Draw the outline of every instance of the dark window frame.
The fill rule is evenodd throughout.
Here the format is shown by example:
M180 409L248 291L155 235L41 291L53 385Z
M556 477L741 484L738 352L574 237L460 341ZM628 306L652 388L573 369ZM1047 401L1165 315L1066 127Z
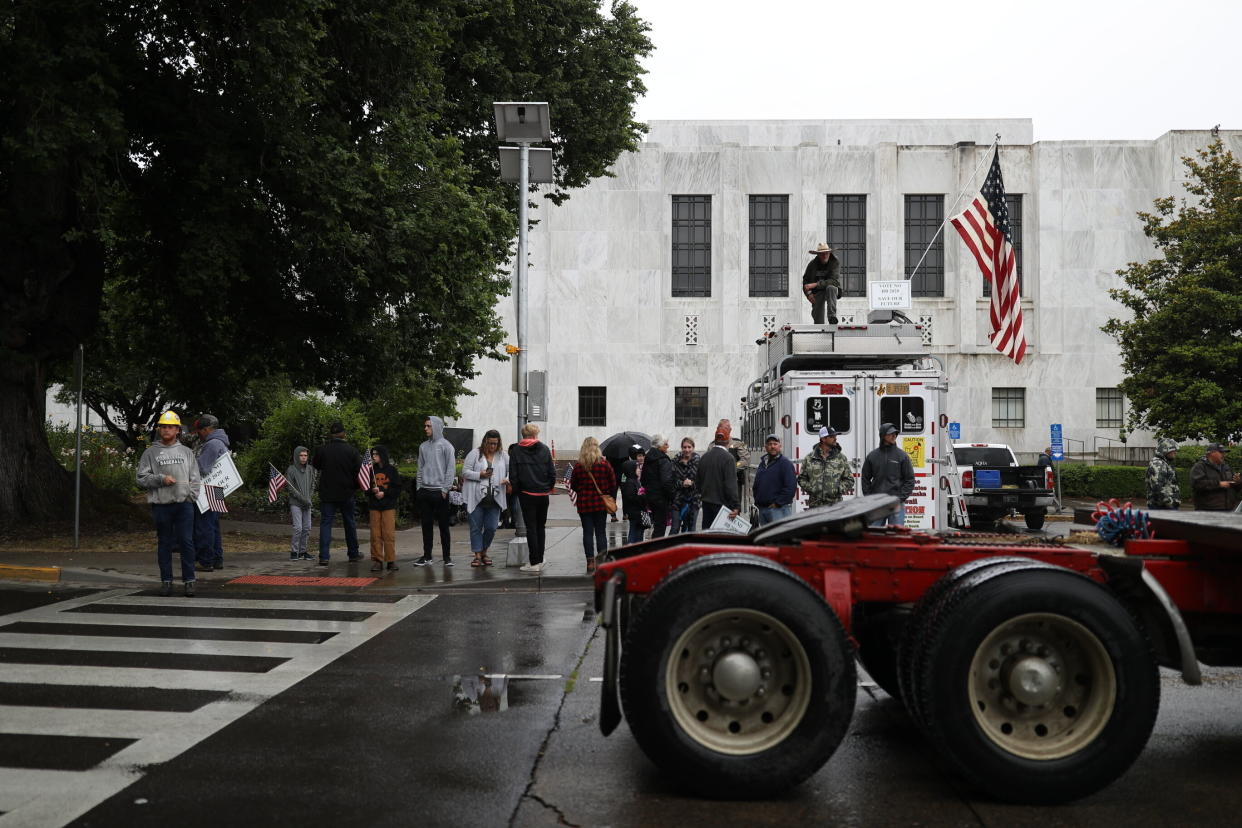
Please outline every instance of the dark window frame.
M578 386L578 426L583 427L594 427L607 426L607 386Z
M708 424L709 386L674 386L674 427L682 428L706 427Z
M711 195L672 195L671 250L672 257L671 272L671 297L698 297L709 298L711 294Z
M867 289L866 255L867 251L866 218L866 194L827 194L826 199L826 242L832 247L841 265L840 274L843 296L865 297Z
M749 195L748 203L749 255L748 259L749 297L786 297L789 293L789 269L790 253L789 230L789 195Z
M992 402L991 415L992 428L1025 428L1025 387L993 387L991 397ZM998 417L998 404L1004 409L1001 413L1005 415Z
M911 282L911 297L944 297L945 253L944 232L935 235L944 222L945 198L943 194L904 194L904 221L905 275ZM923 257L918 274L911 279L911 274Z
M1124 395L1118 387L1096 387L1096 428L1123 428L1125 419L1125 400ZM1101 416L1102 406L1105 414L1113 414L1115 409L1116 417L1106 416ZM1104 394L1100 392L1114 392Z

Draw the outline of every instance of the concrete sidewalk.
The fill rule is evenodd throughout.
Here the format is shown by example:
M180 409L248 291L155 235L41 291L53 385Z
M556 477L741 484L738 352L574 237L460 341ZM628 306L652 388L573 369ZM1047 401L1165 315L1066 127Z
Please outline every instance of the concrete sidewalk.
M507 551L515 530L498 530L490 550L493 567L472 567L468 525L463 522L451 528L453 567L442 565L438 529L433 538L434 564L418 568L413 562L422 556L422 530L419 525L396 533L398 571L372 573L369 552L369 532L359 523L358 534L363 561L348 563L339 521L335 522L330 566L319 566L317 560L296 562L288 560L290 528L287 524L261 524L223 519L225 569L197 574L199 589L261 576L255 583L287 587L300 586L295 579L282 583L275 578L353 579L331 585L392 588L415 591L466 588L514 589L588 588L592 581L586 573L580 520L570 499L562 493L551 496L546 533L545 569L540 574L521 573L517 564L507 567ZM159 586L154 530L147 548L93 554L68 551L61 555L5 550L0 552L0 581L31 581L86 586ZM228 535L231 531L272 536L271 551L230 551ZM626 522L609 522L609 547L625 543ZM309 542L310 554L317 555L318 515ZM174 556L174 573L179 573L179 560ZM302 586L316 585L303 581Z

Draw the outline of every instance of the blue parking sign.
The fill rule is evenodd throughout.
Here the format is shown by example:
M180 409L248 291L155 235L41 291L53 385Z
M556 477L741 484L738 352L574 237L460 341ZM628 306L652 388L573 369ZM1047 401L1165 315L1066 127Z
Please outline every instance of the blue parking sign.
M1063 439L1062 424L1055 423L1050 426L1050 440L1052 452L1051 458L1055 461L1060 461L1064 459L1063 446Z
M960 422L951 422L948 425L950 440L960 440Z

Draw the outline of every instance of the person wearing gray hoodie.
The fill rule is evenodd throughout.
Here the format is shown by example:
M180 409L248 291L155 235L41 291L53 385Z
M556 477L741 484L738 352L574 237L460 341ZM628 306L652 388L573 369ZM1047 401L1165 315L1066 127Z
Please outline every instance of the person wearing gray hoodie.
M219 523L220 513L210 509L207 512L195 512L194 536L199 571L223 570L222 538ZM220 458L229 453L230 443L227 433L219 427L219 420L211 414L203 414L193 423L192 428L199 438L199 444L195 451L201 476L205 479ZM223 494L217 488L216 495Z
M173 574L171 560L173 547L179 547L182 577L186 597L193 596L195 592L195 575L193 533L195 503L201 487L199 468L192 451L179 441L180 418L174 411L167 411L161 417L157 428L159 440L144 451L136 471L136 484L146 491L157 531L157 560L162 584L161 595L171 595Z
M418 459L416 500L423 538L423 556L414 562L416 566L425 566L433 562L432 552L434 525L439 527L443 562L445 566L453 566L451 556L450 515L449 492L455 482L456 472L455 453L451 443L443 437L444 425L442 418L430 415L423 425L428 439L420 445Z
M312 496L316 477L316 473L309 461L309 449L304 446L296 446L293 452L292 462L285 473L289 495L289 505L292 523L292 534L290 560L310 560L311 557L307 550L312 524Z

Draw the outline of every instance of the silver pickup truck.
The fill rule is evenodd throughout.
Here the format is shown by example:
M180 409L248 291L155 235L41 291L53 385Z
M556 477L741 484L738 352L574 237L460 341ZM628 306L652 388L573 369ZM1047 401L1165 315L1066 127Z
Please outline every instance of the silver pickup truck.
M971 443L953 445L954 458L960 473L962 495L973 529L986 528L998 520L1015 512L1022 514L1029 529L1036 530L1042 528L1048 509L1055 505L1054 480L1051 467L1020 466L1008 444Z

